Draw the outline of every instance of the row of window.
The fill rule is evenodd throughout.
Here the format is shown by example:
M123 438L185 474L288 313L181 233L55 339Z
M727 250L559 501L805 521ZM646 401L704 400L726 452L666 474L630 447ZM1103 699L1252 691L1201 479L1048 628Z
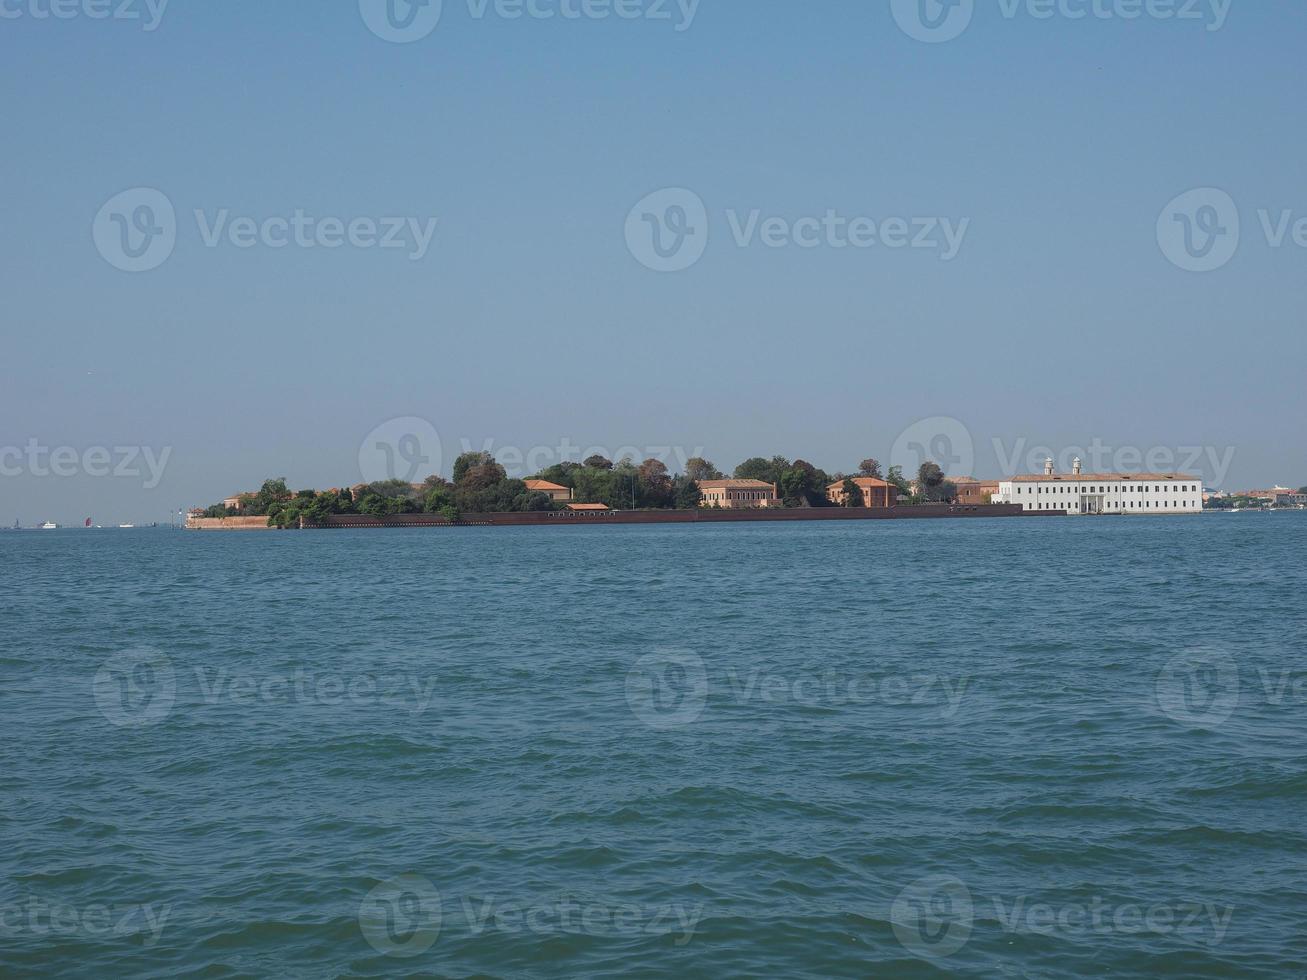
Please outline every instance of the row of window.
M1113 506L1119 506L1123 509L1127 508L1150 509L1181 510L1186 508L1195 509L1201 509L1198 500L1182 501L1157 501L1159 502L1129 500ZM1066 505L1050 502L1025 503L1026 510L1059 510L1066 509Z
M1150 488L1146 485L1122 485L1115 487L1101 486L1090 486L1082 488L1077 486L1063 485L1057 485L1046 488L1041 486L1031 487L1017 486L1017 493L1049 494L1088 493L1124 492L1134 490L1141 492L1148 492ZM1178 492L1197 492L1199 488L1195 485L1182 485L1175 488L1153 485L1152 492L1159 493L1167 489L1174 489Z

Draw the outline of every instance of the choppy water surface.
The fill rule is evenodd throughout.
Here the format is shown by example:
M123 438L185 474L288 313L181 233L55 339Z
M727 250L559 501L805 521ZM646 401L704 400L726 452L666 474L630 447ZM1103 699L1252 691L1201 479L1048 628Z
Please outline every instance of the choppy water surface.
M236 534L69 531L0 534L3 830L0 973L71 976L1008 976L1285 976L1307 969L1307 602L1307 514L1156 518Z

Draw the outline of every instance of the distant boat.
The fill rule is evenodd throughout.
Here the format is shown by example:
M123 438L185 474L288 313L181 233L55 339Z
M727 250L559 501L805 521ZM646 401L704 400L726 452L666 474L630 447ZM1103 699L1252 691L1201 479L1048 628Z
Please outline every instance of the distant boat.
M117 526L121 529L131 529L135 527L135 525L131 523L124 523Z
M85 519L84 527L88 528L92 528L92 519L89 517Z
M41 529L49 530L52 529L56 529L60 526L53 522L47 521L41 525Z

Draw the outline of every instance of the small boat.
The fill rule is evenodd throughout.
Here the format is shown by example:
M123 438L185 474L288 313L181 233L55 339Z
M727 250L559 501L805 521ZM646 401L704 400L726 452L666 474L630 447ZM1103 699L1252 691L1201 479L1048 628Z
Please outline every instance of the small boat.
M41 529L47 530L54 529L58 529L59 525L53 522L47 521L41 525Z
M123 523L117 526L121 529L132 529L136 526L131 523Z

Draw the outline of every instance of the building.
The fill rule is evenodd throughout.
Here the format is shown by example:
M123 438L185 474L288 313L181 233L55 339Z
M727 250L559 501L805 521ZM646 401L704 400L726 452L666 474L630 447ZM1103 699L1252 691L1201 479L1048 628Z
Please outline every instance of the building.
M536 479L529 479L524 481L528 490L532 492L538 492L547 494L553 502L566 502L572 499L573 494L570 488L547 481Z
M700 506L737 509L768 508L781 506L776 485L753 479L700 480L698 485L702 495Z
M1271 493L1269 500L1272 506L1279 507L1298 507L1307 505L1307 495L1293 490L1277 488Z
M245 494L238 494L223 499L222 504L225 509L240 511L244 509L244 503L242 498L250 495Z
M579 514L589 514L610 513L611 509L609 506L601 503L569 503L567 506L567 511Z
M1203 507L1201 478L1181 473L1082 473L1080 459L1075 459L1071 474L1054 473L1053 461L1048 459L1042 475L1025 475L999 481L999 492L992 502L1019 505L1028 511L1064 511L1070 514L1106 514L1145 515L1201 513Z
M862 506L868 508L896 507L898 494L897 488L883 480L871 477L851 477L851 481L860 489L863 498ZM829 485L827 489L827 499L836 505L845 506L846 500L844 485L845 481L841 480Z
M970 505L987 504L999 492L999 481L995 480L984 481L968 476L949 476L945 479L957 488L956 503Z

